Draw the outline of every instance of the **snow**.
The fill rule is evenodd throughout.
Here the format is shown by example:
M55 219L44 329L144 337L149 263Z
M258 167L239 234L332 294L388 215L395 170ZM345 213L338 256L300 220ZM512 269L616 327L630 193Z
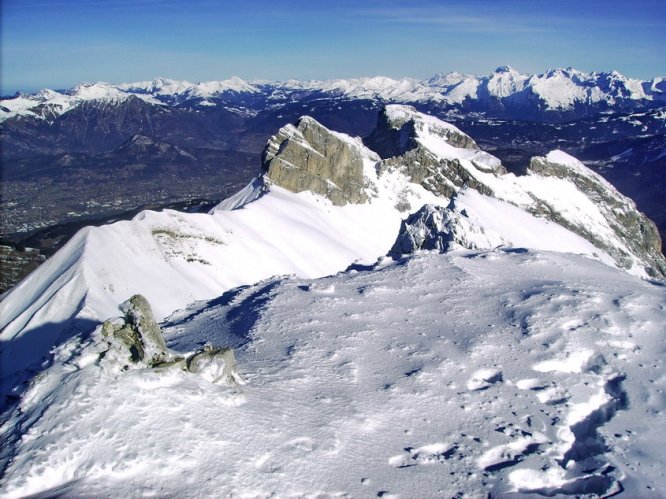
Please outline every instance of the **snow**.
M82 84L66 92L64 105L62 94L54 92L53 98L38 94L2 100L0 104L10 111L0 111L0 121L19 115L39 116L32 110L41 103L54 104L53 113L60 114L86 100L122 100L134 95L156 105L176 105L193 98L202 98L200 105L215 106L220 104L206 99L223 96L227 93L265 94L270 102L278 102L296 92L321 92L334 97L380 100L386 102L413 103L442 102L457 106L468 100L484 101L490 99L531 100L535 94L543 101L547 110L570 110L579 104L585 105L604 102L612 106L624 100L647 101L663 98L663 78L659 77L646 81L628 78L618 73L587 73L570 68L550 70L543 74L525 75L506 65L487 76L479 76L454 72L435 76L422 81L409 78L398 79L381 76L344 79L299 81L291 80L281 82L261 80L249 82L235 76L224 80L197 82L159 78L149 81L116 84L100 83Z
M71 95L82 100L109 100L126 98L126 94L115 88L107 83L85 83L75 87L72 91Z
M395 104L390 104L385 106L385 112L390 122L405 122L410 120L414 120L417 126L417 134L427 136L435 132L442 130L452 131L462 135L467 136L462 131L455 126L447 122L441 120L433 116L418 112L414 107Z
M521 74L514 69L508 66L504 66L499 68L489 77L485 83L488 92L494 97L501 98L507 97L515 93L521 92L524 88L526 83L529 79L529 76Z
M320 277L340 271L355 262L370 264L387 253L396 238L403 214L394 207L399 198L420 207L425 201L437 204L443 202L419 186L407 187L404 177L397 175L378 184L383 193L367 204L335 207L329 201L308 192L294 194L272 184L268 192L258 180L207 214L188 214L167 210L160 212L143 211L132 220L84 230L76 235L65 247L34 272L29 279L16 286L0 304L2 339L36 343L33 349L16 351L10 346L1 351L5 374L39 362L60 334L72 327L72 322L89 324L101 321L115 314L117 305L136 293L142 293L154 306L159 321L176 309L196 300L211 299L231 288L256 282L274 275L295 274L304 277ZM366 158L366 175L376 175L373 161ZM354 145L361 142L348 138ZM312 255L327 255L323 259Z
M1 427L6 468L1 485L6 498L31 495L286 496L346 495L360 497L500 496L511 493L602 495L622 490L630 497L657 497L666 486L663 470L663 449L666 444L663 351L666 299L663 285L644 281L581 256L549 252L496 250L420 254L405 260L384 262L374 270L353 270L323 279L277 278L234 290L213 301L195 303L173 315L162 325L170 349L188 353L205 342L234 347L243 385L212 383L210 378L172 368L118 370L99 356L99 334L86 332L56 344L54 364L35 380ZM545 387L566 394L558 400L540 401Z
M498 245L521 248L556 251L586 255L592 258L598 259L608 265L615 266L612 258L586 240L574 233L550 221L538 218L511 204L481 194L477 191L472 189L465 189L458 194L455 199L455 211L459 213L464 211L467 217L472 220L475 225L484 229L478 233L481 237L476 247L483 248L489 247L484 240L495 235ZM475 242L472 236L471 230L468 234L470 241Z
M580 85L568 75L560 72L546 76L534 78L531 88L538 95L546 102L548 108L553 109L572 109L576 102L585 101L586 95L586 89Z
M156 495L161 496L500 496L506 494L605 495L624 490L630 496L656 495L666 487L663 464L666 373L663 368L666 295L663 283L638 279L641 268L619 271L611 257L575 233L526 211L544 201L571 225L578 225L608 243L621 246L600 206L566 178L501 174L499 159L479 150L454 148L447 139L459 129L405 106L387 106L390 121L415 120L416 140L442 162L452 160L491 191L494 198L464 186L449 200L408 181L400 165L384 167L360 139L330 132L361 154L369 203L340 206L310 192L292 193L261 176L206 214L143 211L132 220L84 230L0 301L3 414L1 420L0 487L4 496ZM120 349L110 352L99 322L118 316L123 303L138 292L147 298L173 352L188 357L206 345L235 348L238 372L229 373L226 361L212 361L194 374L176 365L151 368L144 363L126 368ZM422 252L395 261L387 256L403 219L427 203L448 209L460 245L446 254ZM611 190L573 157L554 150L544 158ZM113 98L114 90L95 84L77 92L96 99ZM309 146L295 126L282 131ZM502 78L518 78L510 68L501 68ZM371 85L390 85L380 78Z
M80 232L58 253L6 296L0 304L0 339L14 343L0 352L7 376L2 387L4 394L28 366L38 366L58 337L95 324L115 314L117 305L138 292L153 303L158 320L196 300L212 299L234 287L251 284L275 275L293 274L311 279L336 273L355 263L371 264L388 252L396 239L401 222L410 212L400 212L396 206L407 205L413 213L426 203L448 206L449 200L426 191L421 185L411 184L398 168L378 176L376 165L379 156L363 146L361 139L331 132L362 153L370 203L335 207L327 200L307 192L294 194L259 178L207 214L186 214L173 211L139 213L134 219ZM546 202L568 222L585 228L610 244L624 249L598 206L568 180L552 177L489 174L501 163L483 151L453 148L447 141L445 132L461 133L456 128L433 117L420 114L407 106L387 106L387 113L397 120L405 117L416 120L417 139L440 159L454 159L494 193L495 200L470 189L461 191L453 202L470 248L512 247L558 251L585 255L615 267L613 259L587 241L560 226L534 216L520 208L533 208L537 199ZM587 169L571 157L554 151L547 157L585 174ZM646 273L639 261L629 271L644 277ZM14 345L34 344L30 350ZM298 133L292 125L284 130Z
M627 254L632 253L617 236L603 211L603 207L595 202L578 188L573 181L565 178L538 175L532 172L528 175L520 176L509 174L498 176L492 172L501 164L498 159L482 151L456 148L447 142L446 138L431 132L439 127L443 129L444 122L433 117L428 117L430 125L418 127L417 141L441 160L457 160L468 173L491 190L494 197L523 209L535 209L539 203L544 203L557 211L560 216L573 226L584 228L605 242L608 246L617 248L621 252ZM625 203L626 209L635 208L634 202L622 196L612 185L571 156L561 151L552 151L544 158L550 162L560 164L578 175L594 180L601 187L608 190L610 195ZM648 277L639 261L634 261L629 271L643 277ZM580 247L578 252L589 254L595 253L608 262L609 258L598 250L591 251L592 246L587 244L587 248ZM495 231L500 234L516 229L517 225L509 222L500 227L495 226ZM551 248L558 247L557 237L547 237L548 244L555 244ZM492 218L488 217L481 226L492 227ZM478 163L487 165L487 168L477 168ZM553 234L544 227L541 227L545 234ZM542 246L527 246L545 249L550 248Z
M588 177L593 179L607 189L611 191L617 192L614 186L600 175L586 167L583 163L576 158L560 150L552 150L545 157L546 161L565 166L571 171L576 174L584 177Z
M75 108L84 101L95 101L115 103L122 102L133 95L153 105L162 105L154 97L147 95L126 93L107 83L85 83L75 87L71 90L63 93L48 89L44 89L32 95L21 95L17 97L0 101L1 105L9 111L0 111L0 122L16 116L29 116L41 119L50 120ZM45 106L49 112L35 109L39 106Z

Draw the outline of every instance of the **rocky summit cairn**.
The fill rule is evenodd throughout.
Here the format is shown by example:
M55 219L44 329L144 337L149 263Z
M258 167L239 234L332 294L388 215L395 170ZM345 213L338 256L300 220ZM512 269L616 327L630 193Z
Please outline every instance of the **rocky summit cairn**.
M299 119L296 125L285 125L269 141L262 155L262 167L267 179L277 185L295 193L308 191L327 197L334 205L357 204L366 202L368 198L365 189L367 187L363 172L363 147L347 137L329 130L312 118L306 116Z

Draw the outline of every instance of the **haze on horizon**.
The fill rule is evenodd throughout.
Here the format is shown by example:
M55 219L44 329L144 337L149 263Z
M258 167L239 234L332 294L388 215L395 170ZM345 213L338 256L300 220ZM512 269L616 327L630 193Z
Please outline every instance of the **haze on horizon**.
M425 78L433 74L451 71L485 74L506 63L525 73L538 73L554 67L572 67L587 71L619 71L629 77L648 79L666 74L666 3L661 0L636 0L630 4L619 0L537 2L530 0L460 0L450 1L416 0L407 4L394 0L343 0L325 4L298 0L217 1L207 0L2 0L2 25L1 94L45 88L67 88L83 81L123 82L149 80L159 76L194 81L219 80L236 75L244 79L320 79L383 75L387 76Z

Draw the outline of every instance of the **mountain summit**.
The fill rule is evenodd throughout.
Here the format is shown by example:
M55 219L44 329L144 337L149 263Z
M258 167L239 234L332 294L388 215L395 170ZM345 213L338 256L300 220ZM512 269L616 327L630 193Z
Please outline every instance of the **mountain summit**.
M263 155L263 173L246 188L206 215L173 212L142 212L131 221L82 230L52 258L9 293L0 304L4 340L3 363L12 372L40 362L63 332L85 329L115 314L118 304L137 293L144 295L153 306L158 320L196 300L211 299L233 287L253 283L277 274L293 274L313 278L339 272L355 262L372 263L393 248L404 219L427 204L451 210L451 215L466 222L454 224L458 244L468 248L521 247L580 253L643 277L664 277L666 270L655 225L636 210L634 203L575 159L557 150L531 161L527 175L519 176L506 172L497 158L478 149L473 139L451 125L407 106L389 105L380 113L376 130L365 140L371 151L362 141L330 130L307 116L294 125L286 125L269 141ZM130 141L134 148L147 140L137 136Z
M515 175L458 128L406 105L387 105L378 116L376 129L364 140L335 132L308 116L279 129L265 146L260 173L250 184L206 214L143 211L132 220L84 229L0 301L3 416L2 488L10 495L96 495L159 491L166 495L297 495L320 494L384 495L390 492L426 496L500 493L600 495L662 487L663 411L661 356L665 302L662 286L650 280L666 274L657 231L629 200L574 158L557 150L531 160L524 175ZM161 147L137 134L126 143L135 149Z

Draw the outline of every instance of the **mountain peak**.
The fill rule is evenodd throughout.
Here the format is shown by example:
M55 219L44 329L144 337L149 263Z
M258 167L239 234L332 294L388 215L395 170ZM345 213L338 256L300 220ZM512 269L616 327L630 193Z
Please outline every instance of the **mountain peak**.
M518 71L516 70L512 67L508 65L502 65L504 66L500 66L495 69L494 73L507 73L518 74Z
M267 179L277 185L295 193L307 191L326 197L335 205L356 204L368 201L365 193L366 181L364 177L364 158L371 155L362 145L349 137L329 130L311 117L303 116L293 125L285 125L269 141L262 156L262 167Z
M419 142L433 136L438 137L454 147L477 149L478 147L472 138L466 135L455 126L431 116L418 112L414 107L406 105L391 104L386 106L379 114L376 128L365 140L366 144L383 158L388 158L400 155L419 146Z
M665 97L663 78L658 77L649 82L625 77L616 71L587 73L568 67L550 69L543 74L527 75L510 66L504 64L488 75L480 76L455 72L437 75L422 81L406 78L399 79L380 76L320 81L248 82L237 76L228 79L194 83L187 81L158 77L151 81L115 84L103 83L83 83L67 91L27 95L23 94L1 101L0 121L19 115L25 115L42 119L52 119L87 100L123 100L129 95L135 95L156 105L181 106L195 110L202 104L209 107L228 106L248 113L254 113L285 99L304 101L323 96L329 99L365 99L385 103L403 103L434 104L443 110L478 111L490 117L552 121L560 121L594 115L610 109L622 111L643 111L663 104ZM35 109L42 104L54 104L46 117L41 109ZM252 98L249 94L260 95L259 99Z

